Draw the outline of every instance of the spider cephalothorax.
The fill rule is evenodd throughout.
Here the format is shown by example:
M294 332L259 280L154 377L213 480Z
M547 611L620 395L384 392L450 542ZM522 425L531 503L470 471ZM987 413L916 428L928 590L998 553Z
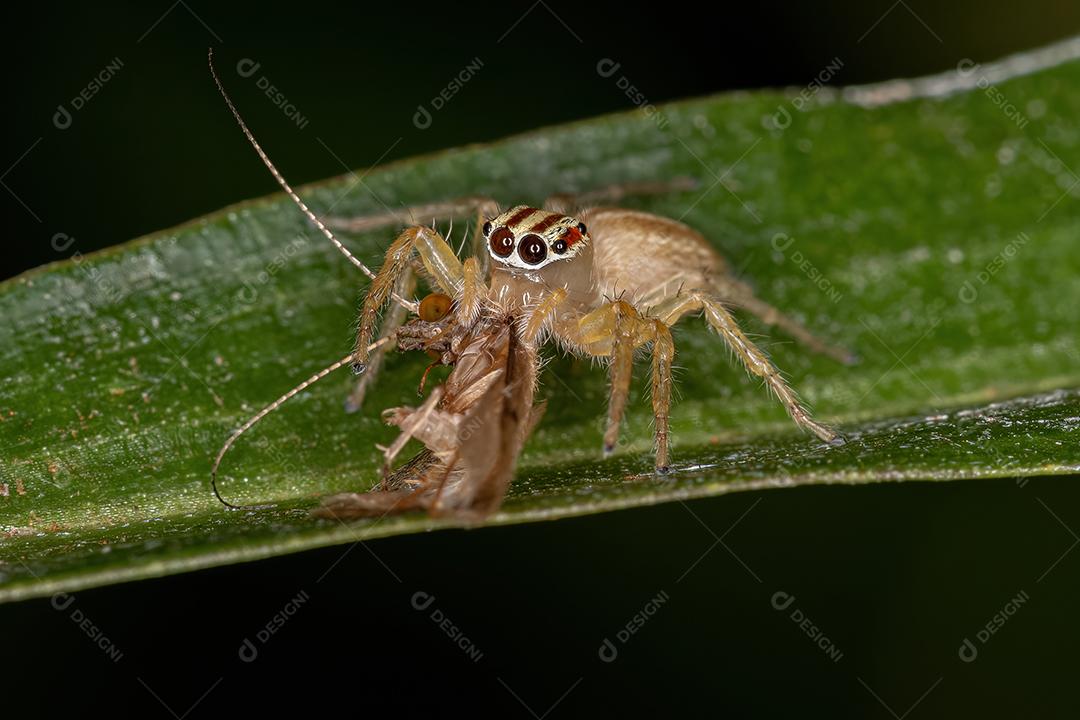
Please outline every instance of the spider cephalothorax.
M482 230L487 242L488 251L492 258L499 263L524 270L537 270L561 259L572 259L587 246L589 239L586 225L576 218L564 214L521 205L511 208L484 224Z

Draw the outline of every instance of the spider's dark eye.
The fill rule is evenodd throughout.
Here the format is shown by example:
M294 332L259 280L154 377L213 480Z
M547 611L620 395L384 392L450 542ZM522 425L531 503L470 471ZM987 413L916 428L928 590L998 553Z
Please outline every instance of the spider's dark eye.
M506 227L500 227L491 234L489 244L492 253L498 257L505 258L509 256L514 250L514 237L512 232Z
M587 229L586 225L582 222L580 222L577 226L578 231L583 235L587 234Z
M542 262L546 258L547 252L547 246L541 237L534 234L524 236L521 241L518 250L518 254L525 262L532 265L536 265Z
M490 235L491 230L492 226L490 221L484 223L482 227L482 231L485 237Z
M552 249L556 254L561 255L565 253L568 249L568 245L565 240L559 239L552 245Z

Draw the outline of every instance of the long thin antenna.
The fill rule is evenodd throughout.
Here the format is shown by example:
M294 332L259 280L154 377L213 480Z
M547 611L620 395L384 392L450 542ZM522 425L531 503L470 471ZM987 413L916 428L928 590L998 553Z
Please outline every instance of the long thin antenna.
M208 63L211 74L225 102L245 135L265 165L283 190L301 210L312 224L351 262L371 280L375 280L376 274L348 250L301 199L277 169L256 140L228 95L213 65L213 47L208 50ZM400 297L396 292L391 291L391 298L413 314L417 311L417 303Z
M355 353L350 354L318 372L283 395L265 407L249 419L230 436L218 453L214 461L211 472L211 482L213 493L222 504L231 509L255 508L260 506L239 506L226 501L221 495L217 486L217 472L224 456L238 438L263 418L275 410L291 398L327 375L347 364L352 362ZM371 344L368 348L369 353L390 341L390 337L386 336Z

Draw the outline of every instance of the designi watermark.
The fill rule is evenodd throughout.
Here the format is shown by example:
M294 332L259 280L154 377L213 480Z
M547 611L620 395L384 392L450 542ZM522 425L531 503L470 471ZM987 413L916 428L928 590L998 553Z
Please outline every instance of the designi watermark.
M53 118L53 125L62 131L68 129L73 124L73 114L81 111L102 90L105 85L115 77L124 66L123 61L118 57L114 57L95 75L87 85L83 88L69 101L68 105L59 104Z
M614 642L609 638L605 638L598 650L598 655L601 661L607 663L615 662L619 653L619 647L625 646L668 601L671 597L663 590L647 602L638 612L634 614L628 622L616 632L615 637L618 643Z
M958 654L961 660L966 663L974 662L978 656L980 646L985 646L991 639L1018 611L1024 605L1028 602L1030 598L1026 591L1022 590L1012 598L983 626L975 634L978 646L969 638L964 638L958 650Z
M66 613L69 619L96 645L102 650L107 657L115 663L119 662L123 657L123 653L92 621L79 607L73 607L76 598L69 593L61 592L52 596L51 605L55 610Z
M422 131L429 128L433 121L433 113L442 110L479 72L484 66L483 60L479 57L474 57L437 93L433 96L427 105L420 103L412 121L414 126Z
M281 90L277 87L264 75L260 74L255 82L257 87L271 102L277 108L301 130L305 129L310 122L285 95ZM244 78L249 78L258 73L261 67L260 63L249 58L243 58L236 65L237 73Z
M1011 241L981 270L975 275L975 283L969 280L964 282L958 292L959 299L966 304L972 303L977 299L980 288L988 284L993 277L1012 259L1018 254L1020 249L1028 243L1029 237L1021 231L1015 239Z
M1029 120L1004 94L995 84L991 83L985 75L979 75L976 81L977 87L981 89L986 97L1009 119L1013 121L1018 129L1024 129L1028 124ZM957 64L957 72L961 77L966 77L978 72L981 65L966 57Z
M664 130L668 124L668 120L664 115L627 76L620 73L615 82L616 87L626 96L628 100L648 118L653 119L658 129ZM609 58L602 58L596 65L597 74L601 77L607 79L615 76L621 70L621 63Z
M785 612L792 607L789 617L824 653L830 659L836 664L842 659L843 653L824 632L811 619L804 611L797 607L792 608L796 600L795 596L783 591L777 591L771 598L772 607L776 610Z
M426 612L429 608L433 609L427 614L431 621L437 625L441 631L476 664L483 658L483 653L465 634L461 629L457 627L443 611L437 607L432 608L435 603L435 596L424 591L416 591L411 598L411 605L416 611Z
M843 61L838 57L833 57L824 67L807 85L803 87L789 103L776 106L777 110L771 117L771 129L784 131L792 124L792 115L788 109L788 105L798 112L803 112L816 95L837 75L844 66Z
M829 279L798 249L791 250L796 239L784 233L776 233L771 240L772 248L783 258L790 260L818 289L822 291L831 302L838 303L842 300L843 295Z
M255 639L259 644L245 637L238 650L238 654L242 662L249 663L257 659L260 647L264 646L311 598L306 591L302 591L292 598L262 627L255 633Z

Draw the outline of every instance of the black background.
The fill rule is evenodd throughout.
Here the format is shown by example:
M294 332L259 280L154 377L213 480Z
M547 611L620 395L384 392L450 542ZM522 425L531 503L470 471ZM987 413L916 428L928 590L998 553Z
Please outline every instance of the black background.
M210 717L241 710L273 715L290 711L340 716L462 714L488 709L502 717L573 717L588 714L879 717L1076 716L1077 561L1071 527L1080 527L1080 495L1074 478L802 489L740 495L528 526L403 537L77 594L64 612L43 599L0 608L4 714L138 713L140 717ZM5 13L5 134L3 278L58 258L48 241L58 231L75 237L83 253L162 228L276 188L229 118L205 69L206 46L217 46L221 65L251 57L308 121L301 131L251 83L231 89L266 149L295 184L354 168L630 107L630 100L595 70L599 59L612 57L651 103L738 88L807 84L835 57L845 63L835 82L854 83L953 69L964 57L985 62L1080 30L1080 6L1070 2L871 2L757 3L748 7L558 3L229 4L162 2L92 5L40 3ZM412 126L412 116L475 56L485 65L424 131ZM1020 592L1031 598L984 646L974 663L960 662L957 649ZM124 67L60 130L52 117L116 57ZM668 598L609 663L600 662L597 650L661 592ZM797 607L844 653L835 663L789 618ZM483 653L472 662L429 616L437 608ZM123 653L115 663L70 618L77 608ZM255 635L300 592L309 598L264 645ZM797 598L783 613L769 601L780 590ZM238 658L245 637L259 647L254 663ZM435 596L425 612L410 604L417 591Z

